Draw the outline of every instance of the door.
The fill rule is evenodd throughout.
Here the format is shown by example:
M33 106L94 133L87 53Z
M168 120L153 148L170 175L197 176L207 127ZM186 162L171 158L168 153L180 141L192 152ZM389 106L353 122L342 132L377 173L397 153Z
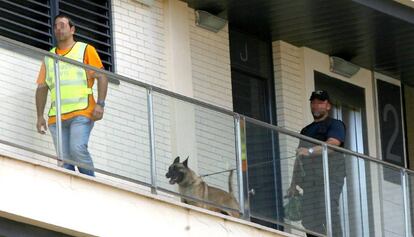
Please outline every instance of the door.
M367 145L367 140L365 112L365 94L364 89L328 76L315 71L315 87L317 90L322 89L328 91L332 103L331 117L338 119L343 121L346 127L346 133L345 148L359 153L368 154ZM351 237L356 236L369 236L369 219L367 213L362 212L367 209L361 207L368 207L368 197L366 183L365 162L350 156L342 156L345 161L345 166L346 176L340 200L340 208L343 236Z
M231 30L230 35L231 66L232 70L232 84L233 106L234 111L252 118L272 124L275 122L275 113L273 73L273 66L271 55L271 42L262 40L250 35ZM246 138L247 160L248 168L247 175L250 193L249 198L249 204L252 217L252 221L274 228L279 228L277 226L264 219L276 220L281 214L282 201L280 186L280 170L278 158L275 154L280 154L276 150L278 147L277 138L272 131L247 123L246 126Z
M369 221L368 216L363 214L364 207L368 206L365 170L365 164L364 160L348 159L346 155L343 159L347 159L346 166L346 176L342 193L340 200L340 209L343 232L343 236L369 236ZM347 105L335 104L332 113L332 117L341 120L346 124L347 130L346 135L345 148L360 153L365 153L364 143L363 128L362 116L363 118L362 108L358 108Z

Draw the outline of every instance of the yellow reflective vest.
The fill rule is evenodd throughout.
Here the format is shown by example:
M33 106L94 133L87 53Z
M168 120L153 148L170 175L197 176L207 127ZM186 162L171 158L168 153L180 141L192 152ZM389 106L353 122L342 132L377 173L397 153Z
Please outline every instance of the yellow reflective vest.
M59 61L59 70L61 102L61 113L64 114L79 110L87 109L88 105L88 97L92 92L92 88L88 88L87 83L87 74L85 69L65 62ZM51 93L51 106L48 115L51 116L56 116L56 97L55 82L54 59L49 57L45 57L46 75L46 83L48 86ZM86 43L76 42L70 51L64 56L82 63L84 62L84 57L87 45ZM56 46L49 51L56 54Z

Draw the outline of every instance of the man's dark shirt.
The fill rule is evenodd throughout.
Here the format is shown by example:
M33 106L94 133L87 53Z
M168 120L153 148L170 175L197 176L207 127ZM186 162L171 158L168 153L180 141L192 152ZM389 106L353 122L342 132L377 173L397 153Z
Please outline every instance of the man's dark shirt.
M294 174L295 183L299 185L303 190L302 205L305 211L302 218L302 225L307 229L320 233L326 233L325 224L326 220L325 213L324 186L323 163L320 155L316 156L298 158L300 162L298 168ZM345 174L345 158L337 152L328 153L329 163L329 171L331 202L332 223L334 236L341 236L341 224L339 216L339 198L342 190ZM342 121L328 117L322 121L312 123L302 129L301 134L308 136L321 141L325 142L330 138L335 138L341 142L340 146L344 146L346 129ZM315 146L316 144L301 140L299 147L309 148Z
M326 119L322 121L314 122L310 124L301 130L301 134L314 138L318 140L326 142L329 138L334 138L340 141L342 147L345 141L345 126L343 122L339 120L328 117ZM302 144L298 147L306 147L308 148L313 146L311 145L306 145Z

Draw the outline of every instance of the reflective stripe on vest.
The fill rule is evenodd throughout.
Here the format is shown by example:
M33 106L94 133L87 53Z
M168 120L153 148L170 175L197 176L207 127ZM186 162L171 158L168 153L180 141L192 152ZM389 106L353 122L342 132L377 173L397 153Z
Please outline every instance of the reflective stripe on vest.
M64 114L79 110L87 109L88 105L88 97L92 92L92 88L88 88L87 83L87 75L85 69L65 62L59 61L59 70L61 102L61 113ZM46 75L46 82L51 92L51 106L49 112L49 116L56 116L56 97L55 84L54 63L54 59L49 57L45 57ZM84 56L87 44L80 42L76 42L70 51L64 56L82 63L84 62ZM56 54L56 47L49 51Z

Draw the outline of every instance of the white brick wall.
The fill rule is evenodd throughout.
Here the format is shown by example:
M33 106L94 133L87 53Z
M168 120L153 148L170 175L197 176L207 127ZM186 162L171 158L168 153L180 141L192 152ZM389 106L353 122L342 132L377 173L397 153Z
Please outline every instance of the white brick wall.
M41 57L30 56L19 53L19 50L13 49L9 49L0 47L0 82L3 86L0 89L0 139L47 153L52 155L54 154L53 145L48 136L42 136L36 132L36 112L34 103L35 97L36 80L40 66ZM1 145L0 152L4 154L28 155L30 157L44 161L48 161L47 158L23 152L13 148Z
M163 1L159 0L155 2L153 6L149 7L132 0L114 0L112 3L114 46L115 46L115 63L116 73L125 76L154 85L165 88L167 84L166 77L165 33L163 17Z
M231 77L229 42L228 26L227 25L217 33L195 26L195 14L194 10L189 8L190 39L194 96L197 99L231 110L233 109L232 102ZM234 125L233 118L229 116L198 107L195 111L196 121L196 137L198 164L198 169L201 174L208 174L220 171L236 168ZM220 174L206 177L205 180L211 185L222 188L224 190L228 190L228 172ZM236 173L234 173L233 189L237 191Z
M284 127L293 131L298 132L304 127L304 114L303 103L305 88L305 78L302 78L301 74L302 66L302 60L300 53L300 49L283 41L275 41L272 44L276 98L277 116L278 126ZM299 139L287 135L281 134L279 136L280 156L282 160L281 164L283 192L289 187L291 181L296 150L299 143Z
M278 125L285 128L295 131L300 131L304 124L303 117L304 111L302 107L303 103L305 88L305 79L301 77L301 60L299 48L282 41L277 41L272 43L273 49L273 57L274 67L275 85L277 109L277 115Z
M217 33L211 32L195 25L195 15L194 10L189 8L190 39L191 49L194 96L197 99L204 101L232 110L231 72L230 63L229 40L227 25Z
M163 1L155 1L153 5L149 7L132 0L114 0L112 5L116 73L125 76L163 88L167 88L168 84L166 74L166 42ZM124 146L123 152L116 150L119 155L128 152L131 158L124 160L118 156L117 161L109 164L133 173L124 175L137 177L141 181L150 182L150 159L146 93L141 89L136 88L127 92L120 91L120 96L115 101L114 106L119 106L123 108L122 115L125 121L117 126L122 126L126 129L136 131L135 135L124 133L131 141L133 146ZM154 99L155 133L158 181L165 184L167 181L164 176L167 165L172 160L171 149L171 128L169 99L163 96L158 96ZM134 102L129 104L127 109L121 98L130 93L136 93L131 98ZM114 124L121 111L116 111L113 123L106 123L101 129L105 131ZM108 98L112 98L112 88L109 92ZM128 84L121 82L121 86ZM107 156L102 161L108 160ZM126 120L129 116L130 120Z

